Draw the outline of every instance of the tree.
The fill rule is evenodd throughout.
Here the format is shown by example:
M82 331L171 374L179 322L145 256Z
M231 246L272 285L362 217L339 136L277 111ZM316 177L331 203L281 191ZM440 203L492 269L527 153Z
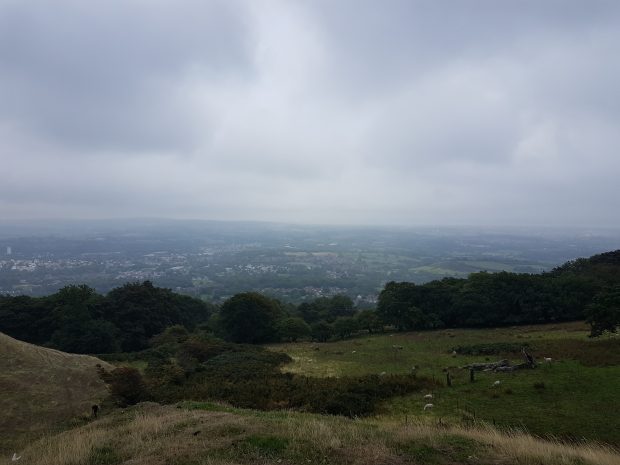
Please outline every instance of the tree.
M311 324L316 322L321 319L321 315L318 307L312 303L303 302L297 307L297 312L306 322Z
M122 332L123 336L122 347L123 351L134 351L147 348L151 337L176 324L182 325L189 329L193 329L196 324L207 321L211 313L212 309L208 304L192 297L177 294L168 289L156 287L149 280L144 282L129 283L114 289L107 295L105 303L105 318L115 324Z
M357 321L354 317L338 317L333 324L333 331L336 335L342 339L350 336L358 330L358 326Z
M253 292L248 292L235 295L223 303L220 314L221 324L226 339L238 343L250 343L254 344L277 341L277 323L283 313L277 302L263 295Z
M124 406L133 405L147 399L148 395L145 383L140 373L136 368L130 367L119 367L103 375L104 381L109 385L112 396L120 406Z
M63 351L73 353L80 353L101 354L118 352L120 348L117 338L118 330L112 323L99 319L66 318L63 322L62 326L53 333L50 341L52 346Z
M374 310L362 310L357 316L358 325L360 329L364 329L371 333L375 332L379 332L383 330L383 325L381 321Z
M299 339L301 339L309 337L311 333L311 328L302 318L296 317L289 317L280 321L278 325L278 330L280 337L284 340L295 342Z
M311 333L312 339L321 342L326 342L331 336L333 331L331 325L324 320L319 321L311 325Z
M410 310L417 302L418 287L413 283L401 282L403 283L389 282L381 292L379 298L377 309L377 313L380 318L385 324L392 325L401 330L407 329L407 321L410 316Z
M119 351L119 345L117 340L118 330L113 324L100 318L103 299L95 290L85 285L70 285L61 289L49 299L53 309L52 312L57 328L52 334L49 342L56 348L67 352L78 353L110 353Z
M617 332L617 329L620 324L620 285L609 290L604 291L596 295L591 304L586 307L586 322L591 325L591 332L590 337L599 337L604 331Z
M335 318L340 317L353 316L355 312L354 304L350 297L343 295L334 295L331 299L329 306L329 313L330 317Z

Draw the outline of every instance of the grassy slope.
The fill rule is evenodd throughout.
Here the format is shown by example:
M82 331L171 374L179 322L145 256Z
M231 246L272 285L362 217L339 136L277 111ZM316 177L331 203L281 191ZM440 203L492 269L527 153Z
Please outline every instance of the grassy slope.
M473 463L481 465L500 464L575 465L617 465L620 461L618 453L599 447L574 447L538 440L522 434L505 435L491 429L477 428L466 429L455 426L439 426L431 422L403 423L389 423L370 420L355 421L342 418L287 412L261 412L228 408L212 404L191 403L175 407L144 404L112 414L86 425L37 441L21 452L23 462L35 465L115 465L123 463L154 465L172 464L215 465L280 463L285 464L405 464L446 465Z
M620 403L616 400L620 387L620 339L597 342L588 339L586 326L577 323L478 330L452 330L372 336L325 344L298 343L273 346L272 350L281 350L290 354L295 361L285 369L315 376L339 376L369 373L406 373L416 364L419 375L445 380L444 368L448 367L454 378L452 389L445 387L434 393L434 408L432 412L423 412L424 399L417 395L394 399L385 404L385 418L401 418L405 415L421 415L439 418L477 418L502 426L519 427L536 434L579 439L583 437L620 445ZM537 369L504 374L476 373L476 383L469 383L468 372L457 367L476 361L485 361L485 356L451 356L452 347L490 342L527 342L537 357L550 356L555 360L550 364L543 364ZM520 363L520 356L512 354L489 355L492 360L506 357ZM495 380L502 382L498 388L491 387ZM403 346L402 350L392 347Z
M39 436L42 432L59 427L70 419L80 415L89 415L91 404L100 402L108 395L105 386L98 376L95 365L99 363L106 368L111 368L108 364L93 357L82 355L74 355L40 347L16 340L0 332L0 402L0 451L6 451L31 437Z

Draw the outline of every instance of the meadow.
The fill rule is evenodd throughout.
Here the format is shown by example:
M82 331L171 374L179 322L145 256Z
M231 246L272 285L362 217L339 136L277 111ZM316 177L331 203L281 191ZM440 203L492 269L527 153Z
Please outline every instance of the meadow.
M404 333L386 333L321 344L304 342L272 345L271 350L287 352L294 360L284 370L316 377L338 377L371 374L411 373L414 365L416 376L431 378L441 382L430 401L416 394L394 398L382 404L380 418L386 421L402 421L406 418L429 417L441 422L486 423L501 429L516 429L539 436L579 442L585 440L620 445L620 403L617 399L620 388L620 338L589 339L588 328L582 323L557 324L486 329L457 329ZM475 372L475 382L470 382L469 370L458 368L473 363L508 359L515 364L523 361L520 349L524 345L539 361L537 368L505 373ZM452 387L446 385L446 371L451 374ZM431 410L424 411L423 406L429 402L435 404ZM545 362L544 357L552 358L552 362ZM453 356L454 348L460 353Z

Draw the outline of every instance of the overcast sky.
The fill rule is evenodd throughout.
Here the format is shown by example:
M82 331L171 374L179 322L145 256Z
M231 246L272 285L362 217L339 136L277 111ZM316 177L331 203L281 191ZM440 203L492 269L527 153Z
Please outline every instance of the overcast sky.
M104 218L149 217L253 220L312 223L447 225L579 225L620 226L620 1L572 0L426 0L281 0L92 0L0 0L0 218Z

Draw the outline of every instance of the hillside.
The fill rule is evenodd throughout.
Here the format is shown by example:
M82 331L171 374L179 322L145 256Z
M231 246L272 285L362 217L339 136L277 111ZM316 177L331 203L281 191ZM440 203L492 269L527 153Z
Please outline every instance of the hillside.
M519 433L501 433L484 425L468 428L433 421L383 422L289 412L264 412L236 409L208 403L189 403L167 406L147 403L117 412L83 426L35 442L20 452L24 463L36 465L102 464L113 465L127 463L139 465L192 464L228 465L237 464L357 464L419 464L450 465L474 463L481 465L500 464L504 465L521 464L554 465L571 464L594 465L617 465L620 461L619 453L599 446L578 445L574 446L544 441Z
M422 415L446 419L476 418L503 428L524 428L532 434L569 440L584 439L620 446L620 405L617 401L620 384L620 337L589 338L586 324L582 322L484 329L457 329L402 333L378 334L321 344L319 351L316 344L304 342L272 345L271 350L286 352L294 362L285 366L284 370L316 377L364 376L371 373L406 374L416 365L417 376L440 380L442 386L434 389L433 412L423 412L425 400L416 393L390 399L384 403L384 414L389 417L416 416ZM469 364L506 359L515 364L522 362L521 347L526 347L540 363L536 369L505 373L477 372L474 383L470 382L468 370L459 368ZM452 387L446 387L446 370L451 373ZM549 357L553 360L547 364L542 357ZM493 387L494 381L500 381L500 387Z
M26 438L36 436L44 432L61 426L74 417L88 415L92 404L101 402L107 395L106 387L97 374L96 363L106 368L112 368L109 364L91 356L69 354L19 341L0 332L0 412L0 451L5 451Z

